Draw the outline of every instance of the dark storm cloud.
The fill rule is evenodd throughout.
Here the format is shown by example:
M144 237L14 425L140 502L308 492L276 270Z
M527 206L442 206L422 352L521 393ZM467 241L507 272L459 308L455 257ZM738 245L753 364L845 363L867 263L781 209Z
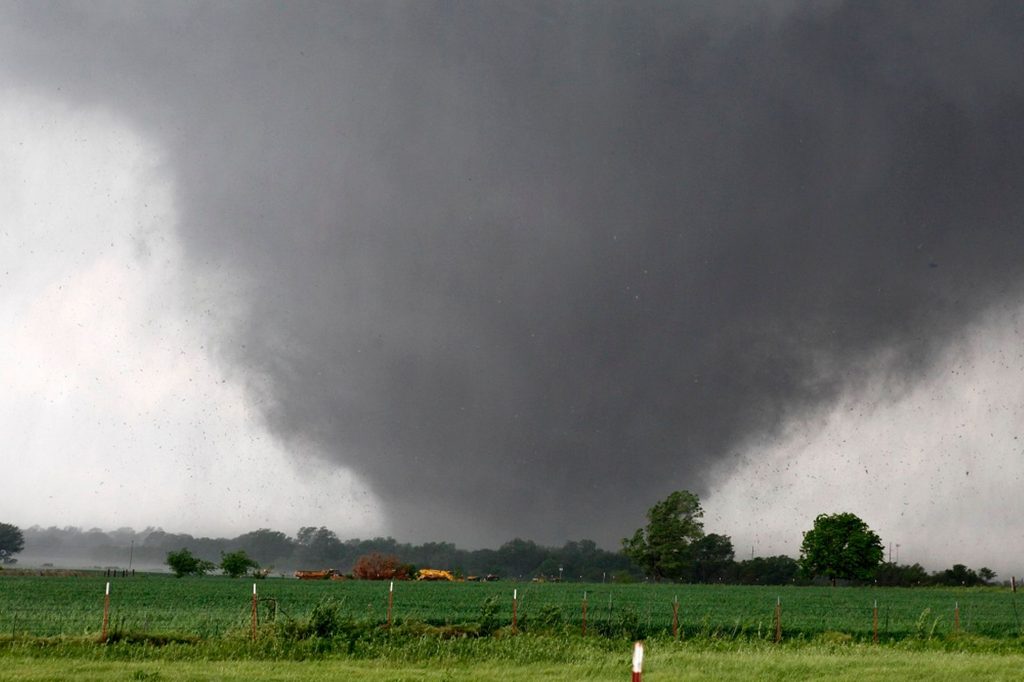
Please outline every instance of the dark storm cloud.
M252 397L277 435L354 469L372 483L399 533L483 542L518 534L554 542L569 536L619 537L641 523L644 508L673 488L703 489L728 471L733 449L834 398L884 357L884 370L911 381L950 337L990 304L1018 295L1024 267L1024 177L1022 13L1014 3L811 3L772 8L751 4L417 3L326 4L12 6L0 31L9 80L121 112L165 145L179 193L180 233L194 268L235 273L246 283L240 299L225 296L216 315L233 322L216 341L223 362L253 377Z

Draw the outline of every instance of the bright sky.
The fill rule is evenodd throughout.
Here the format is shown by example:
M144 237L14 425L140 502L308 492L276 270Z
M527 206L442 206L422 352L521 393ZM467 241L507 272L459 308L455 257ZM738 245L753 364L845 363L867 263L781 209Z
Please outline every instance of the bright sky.
M867 378L864 386L825 412L791 425L782 439L748 444L740 456L748 460L717 490L705 500L708 530L731 533L739 557L749 557L752 546L757 555L798 554L802 530L810 528L814 513L855 512L892 546L892 559L938 569L962 562L976 569L987 564L1007 580L1013 571L1019 576L1024 561L1007 554L1007 547L1024 546L1024 528L1020 523L1024 485L1024 351L1019 340L1024 329L1024 309L1001 309L991 312L948 349L933 372L910 388L889 383L879 373Z
M220 312L214 302L201 300L209 286L230 290L230 281L186 281L175 236L174 188L161 165L161 151L106 112L75 109L24 92L0 104L0 348L4 349L0 372L0 435L4 441L6 487L0 503L0 518L22 525L162 526L176 532L235 534L267 525L291 533L303 525L326 525L340 532L368 537L380 529L372 495L343 468L319 466L315 457L304 457L301 467L267 434L243 397L243 382L254 378L227 375L212 363L206 339Z

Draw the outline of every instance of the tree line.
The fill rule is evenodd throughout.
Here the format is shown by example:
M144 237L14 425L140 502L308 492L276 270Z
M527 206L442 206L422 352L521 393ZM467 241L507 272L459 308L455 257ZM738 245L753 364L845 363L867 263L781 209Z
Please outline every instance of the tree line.
M732 542L728 536L704 533L702 508L696 494L683 490L674 492L647 511L647 525L636 530L632 537L623 539L623 552L639 566L647 577L657 580L704 583L708 582L770 584L828 582L834 586L840 581L847 584L875 584L889 586L916 586L931 585L972 586L990 584L997 574L986 566L976 571L957 563L950 569L929 573L918 564L907 566L883 562L883 546L880 538L862 519L849 512L817 515L811 529L804 532L798 560L783 556L735 562Z
M90 558L123 567L130 552L137 566L167 565L177 574L202 574L219 567L230 576L249 570L286 573L296 569L330 569L350 575L366 557L385 557L411 576L417 568L447 569L458 575L490 575L519 580L537 579L595 582L627 582L642 579L691 583L755 584L809 584L819 581L896 586L941 585L973 586L992 583L997 574L985 567L975 571L961 564L931 574L918 564L904 565L883 562L882 540L853 513L820 514L803 537L799 559L781 555L737 561L730 536L705 532L699 496L684 490L674 492L647 510L647 524L622 541L621 551L609 551L586 539L567 542L559 547L547 547L518 537L494 549L465 550L450 542L402 543L390 537L342 539L325 526L303 526L292 536L265 527L231 538L194 537L150 527L139 533L127 527L108 532L97 529L30 527L23 532L13 525L0 523L0 560L13 564L15 554L27 546L37 556Z
M24 543L35 556L76 558L126 567L131 544L135 565L182 567L186 574L206 573L220 569L224 556L242 551L262 568L285 574L297 569L332 568L343 574L352 573L361 557L376 555L396 557L401 563L412 567L448 569L462 575L494 575L511 579L526 580L535 579L596 582L628 582L646 579L645 570L624 552L605 550L589 539L565 542L561 547L547 547L530 540L515 538L494 549L465 550L449 542L403 543L389 537L343 539L326 527L302 527L292 536L277 530L262 528L229 538L197 537L150 527L138 533L127 527L111 531L70 527L61 528L32 526L24 531ZM754 584L791 584L797 577L796 560L785 556L759 557L736 562L729 537L710 534L699 543L700 553L685 581ZM182 549L188 549L188 555L180 555Z
M523 580L535 578L594 581L634 580L643 575L627 556L599 547L594 541L586 539L567 542L559 547L547 547L530 540L515 538L494 549L463 549L450 542L402 543L391 537L341 539L334 531L322 526L302 527L292 536L277 530L262 528L229 538L196 537L186 533L172 533L150 527L139 533L126 528L108 533L98 529L33 527L24 530L25 545L35 556L87 558L97 562L128 564L129 545L136 565L166 565L168 554L185 549L200 562L205 572L219 566L223 555L242 551L265 569L286 573L296 569L334 568L341 573L350 573L361 557L375 554L398 557L402 563L420 567L449 569L464 575L494 575Z

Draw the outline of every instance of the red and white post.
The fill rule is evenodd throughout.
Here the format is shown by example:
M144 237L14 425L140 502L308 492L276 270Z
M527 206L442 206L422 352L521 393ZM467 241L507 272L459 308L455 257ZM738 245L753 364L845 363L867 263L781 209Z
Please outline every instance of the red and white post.
M518 600L517 593L517 589L518 588L514 589L512 607L512 631L515 632L517 631L517 608Z
M253 583L251 614L251 632L252 640L256 641L257 637L258 617L258 602L257 587L256 583Z
M101 635L101 642L106 642L107 638L109 619L110 597L110 583L107 581L105 591L104 606Z
M642 682L642 669L644 654L644 647L642 642L638 641L636 643L635 641L632 662L632 682Z
M391 581L389 587L388 605L387 612L387 626L389 630L392 626L393 596L394 592L394 581Z

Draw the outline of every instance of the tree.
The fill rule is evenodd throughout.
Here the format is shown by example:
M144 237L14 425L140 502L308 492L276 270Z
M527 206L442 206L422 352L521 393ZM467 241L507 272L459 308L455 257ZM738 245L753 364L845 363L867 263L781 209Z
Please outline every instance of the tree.
M935 579L939 584L951 586L962 586L971 587L977 585L983 581L977 572L962 564L955 564L952 568L935 574Z
M262 564L272 564L277 561L288 560L294 553L296 542L289 538L285 533L263 528L238 536L231 544L236 547L245 550L248 555Z
M24 537L22 532L19 527L6 523L0 523L0 563L6 564L17 563L13 556L22 551L24 547Z
M180 578L187 575L192 575L201 576L214 569L215 567L213 563L196 557L186 548L182 548L181 550L168 552L166 562L176 577Z
M699 583L711 583L728 581L734 568L734 548L729 536L710 533L696 541L693 545L693 581Z
M393 555L384 556L378 553L360 556L353 569L353 574L357 579L366 580L406 580L410 578L409 567L400 563L399 559Z
M557 568L563 568L562 577L566 580L579 580L600 582L604 574L624 568L628 565L628 558L619 553L612 553L598 547L594 540L585 539L577 541L568 541L559 549L554 551L552 556L557 560Z
M222 553L220 567L223 573L233 578L237 578L243 576L251 569L259 569L259 563L248 556L244 550L236 550L238 551L227 553Z
M977 571L978 576L982 581L983 583L987 584L993 581L998 575L991 569L987 567L983 567Z
M694 544L704 536L702 521L703 511L696 495L686 490L671 493L666 499L654 505L647 513L648 525L644 528L638 529L631 538L623 539L623 552L633 560L647 575L656 579L683 580L690 577L694 554Z
M516 538L505 543L498 548L496 558L499 564L497 572L510 577L531 577L535 575L540 565L548 557L548 551L533 541Z
M766 557L757 557L742 561L736 564L735 581L740 584L765 585L780 585L793 583L799 572L798 562L793 558L783 555Z
M918 563L910 565L900 565L890 562L882 563L875 571L874 576L875 583L880 586L889 586L906 587L926 585L930 584L932 580L927 571Z
M865 522L852 513L839 513L830 515L822 514L815 519L813 528L804 534L799 563L802 572L808 577L824 576L830 579L833 587L838 579L867 581L871 579L875 570L881 563L884 555L882 543L878 535L871 531Z
M324 527L310 527L300 528L296 536L296 541L299 546L298 558L311 566L329 566L338 562L342 559L344 552L344 545L334 532Z

